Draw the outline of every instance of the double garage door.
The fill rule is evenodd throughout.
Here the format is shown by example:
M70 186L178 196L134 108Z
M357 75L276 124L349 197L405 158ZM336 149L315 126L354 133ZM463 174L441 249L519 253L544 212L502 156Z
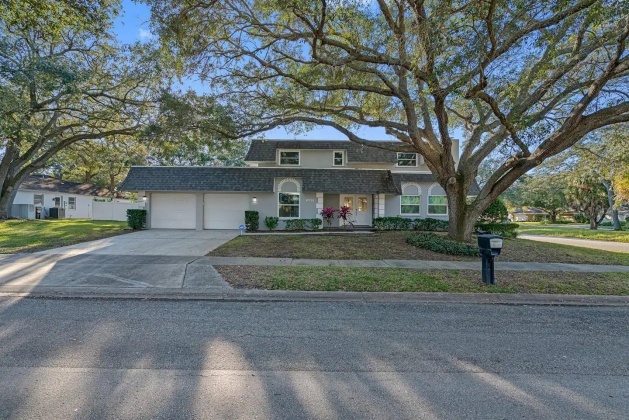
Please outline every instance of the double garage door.
M196 229L197 203L196 194L176 193L152 193L150 207L151 215L151 228L180 229ZM211 193L204 194L203 217L203 229L238 229L240 225L244 223L244 212L249 209L249 194L230 194Z

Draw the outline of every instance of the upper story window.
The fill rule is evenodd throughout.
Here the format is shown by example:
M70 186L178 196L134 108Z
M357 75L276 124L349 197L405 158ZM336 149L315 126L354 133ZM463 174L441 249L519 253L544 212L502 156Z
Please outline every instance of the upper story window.
M344 166L345 164L345 152L343 151L334 151L333 154L333 166Z
M300 151L279 151L279 164L281 165L300 166Z
M408 167L417 167L418 165L418 157L417 153L404 153L398 152L397 155L397 166Z

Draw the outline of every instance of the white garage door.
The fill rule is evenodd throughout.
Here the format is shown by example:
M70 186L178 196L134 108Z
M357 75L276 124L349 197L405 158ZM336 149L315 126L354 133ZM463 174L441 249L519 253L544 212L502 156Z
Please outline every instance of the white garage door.
M163 193L153 193L151 196L150 210L151 214L151 228L182 229L195 229L196 225L196 198L195 194Z
M245 210L249 210L249 194L204 194L204 229L238 229L240 225L244 224L244 214Z

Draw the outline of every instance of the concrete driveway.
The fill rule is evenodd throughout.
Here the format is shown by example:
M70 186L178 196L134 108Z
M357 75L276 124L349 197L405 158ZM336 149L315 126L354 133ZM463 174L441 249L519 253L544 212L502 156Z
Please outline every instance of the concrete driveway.
M0 255L0 287L6 291L12 288L75 287L136 288L182 288L186 287L216 289L225 289L230 288L202 257L209 252L237 236L239 231L225 230L207 231L168 230L147 230L40 252L32 254Z

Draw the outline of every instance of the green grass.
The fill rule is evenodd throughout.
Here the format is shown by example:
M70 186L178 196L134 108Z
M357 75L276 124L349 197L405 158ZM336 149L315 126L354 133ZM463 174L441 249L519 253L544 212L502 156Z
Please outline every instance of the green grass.
M381 292L445 292L468 293L536 293L559 294L600 295L629 295L629 273L588 273L500 271L496 273L497 285L485 285L481 280L480 272L472 270L418 270L394 268L311 267L300 266L290 267L246 266L216 266L218 270L233 287L240 288L277 290L326 291Z
M596 230L591 230L587 228L576 228L569 225L547 225L529 223L520 225L518 232L522 234L550 236L583 239L588 239L615 242L629 243L629 231L613 231L600 228Z
M65 246L125 233L126 222L110 221L95 221L84 219L49 219L47 220L14 220L0 221L0 253L10 253L33 252L56 247Z
M383 232L371 234L322 235L280 235L240 236L211 252L209 256L330 259L363 259L368 260L391 259L449 261L479 261L478 257L455 256L437 253L410 245L405 241L410 232ZM624 265L629 265L629 253L610 252L520 239L506 239L499 260L505 261Z

